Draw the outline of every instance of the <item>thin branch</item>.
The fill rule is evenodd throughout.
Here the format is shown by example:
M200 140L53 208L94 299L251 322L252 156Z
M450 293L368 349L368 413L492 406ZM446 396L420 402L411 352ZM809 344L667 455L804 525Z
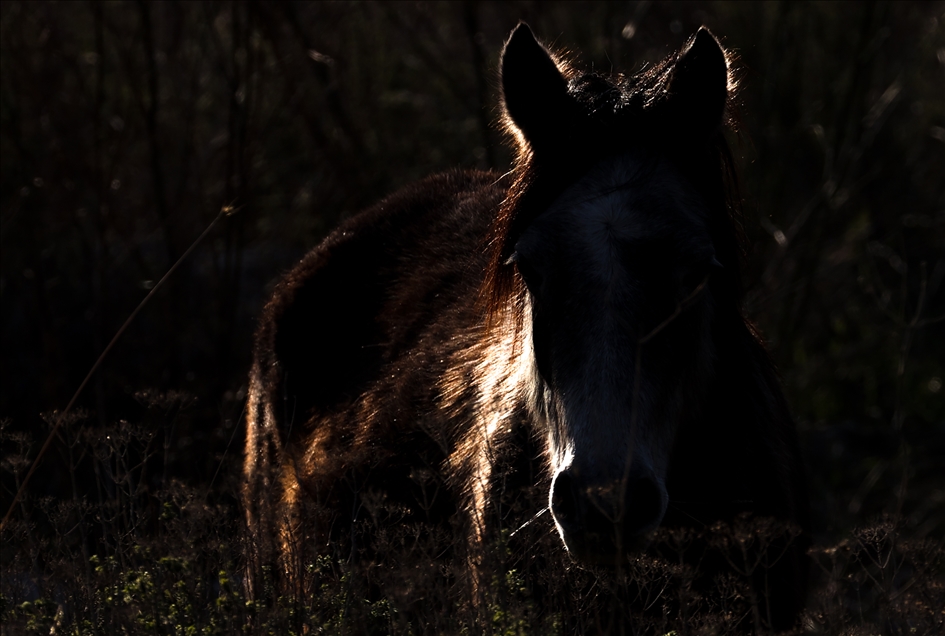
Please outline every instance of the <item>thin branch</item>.
M0 524L0 531L4 528L12 513L14 508L49 447L79 396L119 339L142 309L204 238L209 234L212 229L221 218L233 214L236 210L230 206L224 206L218 214L202 233L170 268L132 312L100 355L72 397L65 409L57 420L20 486Z

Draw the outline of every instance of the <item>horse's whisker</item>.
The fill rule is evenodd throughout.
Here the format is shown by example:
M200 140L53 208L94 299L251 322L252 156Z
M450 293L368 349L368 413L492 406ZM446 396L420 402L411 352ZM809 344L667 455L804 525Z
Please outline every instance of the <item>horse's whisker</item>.
M537 513L530 519L524 523L515 530L509 534L509 538L513 537L526 527L530 525L538 519L544 514L550 510L546 507L541 510Z

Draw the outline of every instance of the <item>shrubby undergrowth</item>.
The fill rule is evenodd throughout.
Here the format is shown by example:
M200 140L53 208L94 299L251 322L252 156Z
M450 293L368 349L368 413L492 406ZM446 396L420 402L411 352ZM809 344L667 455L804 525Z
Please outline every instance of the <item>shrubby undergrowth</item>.
M484 561L484 607L475 608L461 595L463 568L436 557L437 547L465 540L455 536L425 536L417 526L374 528L369 514L358 531L373 538L375 550L388 552L382 564L341 554L314 555L301 564L296 594L286 592L285 580L270 567L262 568L248 587L246 562L247 537L236 501L240 454L226 456L215 492L173 481L151 489L148 474L162 467L155 443L161 427L123 422L98 429L80 415L62 429L76 461L71 473L93 481L97 498L26 498L2 532L2 634L432 634L436 633L549 634L591 633L682 634L763 633L763 601L754 596L749 582L762 544L784 530L765 520L739 518L733 526L718 525L701 531L661 531L650 550L629 560L623 573L596 572L571 565L550 522L539 518L513 535L507 530L494 537ZM886 516L857 528L836 543L813 546L813 588L799 634L932 634L945 628L945 550L932 539L912 539L900 520ZM681 561L682 551L696 540L727 559L732 570L707 586L698 584L698 569ZM26 451L37 443L3 424L3 470L18 476L28 465ZM186 396L148 394L150 412L168 413L167 404L186 402Z

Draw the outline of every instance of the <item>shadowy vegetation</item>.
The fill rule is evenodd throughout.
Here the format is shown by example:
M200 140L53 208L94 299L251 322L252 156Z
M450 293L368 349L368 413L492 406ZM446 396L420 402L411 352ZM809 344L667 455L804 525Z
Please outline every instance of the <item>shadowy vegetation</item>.
M4 514L57 416L120 324L224 205L235 206L140 315L94 378L65 422L0 537L0 632L20 633L608 633L631 621L637 633L719 634L755 628L764 609L747 586L753 549L775 530L759 522L705 529L701 538L668 534L615 578L571 566L546 514L518 531L528 514L495 539L484 606L475 611L456 600L457 564L437 561L435 547L452 537L417 539L411 527L389 528L376 539L393 546L423 545L401 570L379 568L332 553L307 560L301 593L287 594L265 575L247 597L240 492L243 406L254 317L274 281L340 219L414 179L452 166L507 169L508 157L496 129L496 64L503 39L520 18L587 67L629 70L657 60L705 23L740 55L741 109L737 149L747 212L746 311L766 337L797 419L811 486L815 534L813 585L802 631L817 634L926 634L945 630L945 486L940 475L945 452L945 99L945 4L938 2L801 3L538 3L3 2L0 6L0 503ZM671 559L680 541L701 540L743 572L702 589L690 567ZM403 592L376 595L385 585Z

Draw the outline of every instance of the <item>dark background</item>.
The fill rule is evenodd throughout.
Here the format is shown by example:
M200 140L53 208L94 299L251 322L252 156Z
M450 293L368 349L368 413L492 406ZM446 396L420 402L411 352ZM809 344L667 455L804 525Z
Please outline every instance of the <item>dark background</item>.
M676 49L703 23L738 55L740 129L730 138L739 161L747 218L746 313L756 321L783 376L809 468L817 537L830 541L883 512L898 515L913 538L945 536L945 322L945 4L938 2L793 3L783 2L510 2L504 3L4 2L0 6L0 412L3 422L2 513L55 419L122 322L225 205L239 210L219 223L141 313L94 377L33 480L31 496L94 497L77 476L95 463L70 456L81 431L109 430L120 423L159 427L153 446L160 467L138 486L156 491L176 479L219 499L221 484L232 484L239 472L242 409L255 318L274 281L339 220L419 177L454 166L508 170L509 156L498 131L497 60L504 39L519 19L527 20L543 41L587 67L632 72Z

